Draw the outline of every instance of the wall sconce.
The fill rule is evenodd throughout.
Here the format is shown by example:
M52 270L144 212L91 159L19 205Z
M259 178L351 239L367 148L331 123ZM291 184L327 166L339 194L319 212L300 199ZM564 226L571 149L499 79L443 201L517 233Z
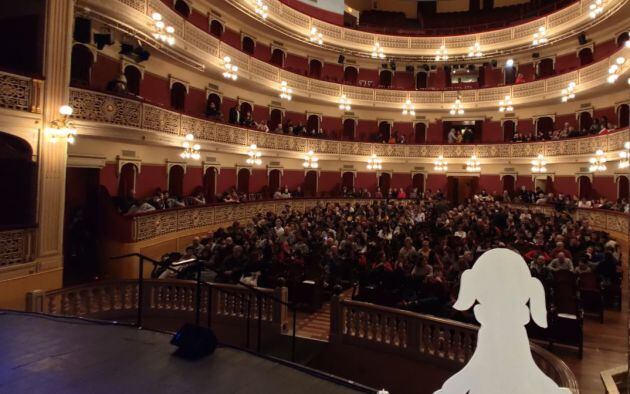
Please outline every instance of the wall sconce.
M194 138L193 134L190 133L185 136L185 140L182 145L185 150L179 155L183 159L189 159L200 160L200 144L192 144Z
M350 111L351 109L351 102L347 97L345 94L340 97L340 101L339 108L341 110Z
M477 158L476 155L472 155L468 161L466 163L466 171L469 172L479 172L481 171L480 162Z
M385 57L385 55L383 49L378 42L375 42L375 43L372 50L371 57L374 58L384 59Z
M175 29L171 26L166 26L160 13L155 12L151 15L154 22L154 28L153 37L157 40L161 41L170 45L174 45L175 41L174 35Z
M282 81L281 84L281 88L280 97L281 99L285 99L289 101L291 101L292 97L292 89L288 87L288 83L286 81Z
M321 32L318 32L318 30L316 27L312 27L310 31L310 36L309 38L311 42L321 45L323 44L323 36Z
M59 110L61 117L60 119L56 119L50 122L50 126L48 128L48 132L51 142L55 143L59 140L63 140L70 144L74 144L77 133L75 126L69 119L73 112L73 108L67 105L62 105Z
M628 141L624 143L624 150L619 153L620 159L619 166L618 164L619 169L625 169L630 167L630 141Z
M231 61L232 60L229 56L225 56L223 59L225 71L223 73L224 78L228 79L237 80L238 78L237 71L238 73L238 66L232 64Z
M536 159L531 162L532 166L531 169L532 173L545 173L547 172L546 163L544 156L545 155L539 154Z
M443 155L439 155L434 164L434 171L439 172L447 172L448 170L448 164L446 160L444 160Z
M575 94L574 91L576 86L575 82L571 81L568 85L566 89L562 89L561 93L562 95L562 99L561 97L562 102L566 102L575 98Z
M318 159L315 155L314 157L314 153L311 149L305 156L304 158L303 167L306 168L310 168L315 169L319 167L318 163Z
M589 160L590 164L591 164L589 168L590 172L601 172L606 171L607 167L605 163L607 162L606 158L605 158L603 150L600 149L595 152L595 156L590 158Z
M267 18L269 14L268 13L268 6L261 0L255 0L254 9L255 7L255 13L259 15L263 20Z
M403 105L402 111L402 115L406 115L415 116L416 114L415 110L413 107L413 105L410 99L407 99Z
M376 154L372 154L372 156L368 159L367 164L367 166L366 166L368 170L381 170L382 168L382 159L378 158Z
M261 157L262 155L260 151L258 149L256 144L252 144L249 148L251 149L247 152L248 158L246 161L247 164L252 165L261 165L262 163Z
M514 109L512 103L511 98L508 94L503 100L499 102L499 111L502 112L513 112Z

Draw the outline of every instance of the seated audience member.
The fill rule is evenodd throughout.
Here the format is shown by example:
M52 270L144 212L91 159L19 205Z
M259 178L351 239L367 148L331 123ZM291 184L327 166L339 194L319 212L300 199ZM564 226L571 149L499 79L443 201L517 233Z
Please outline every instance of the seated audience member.
M206 204L206 200L202 190L200 189L190 197L190 203L193 205L204 205Z
M399 137L398 142L400 144L405 144L406 142L406 138L404 134Z
M206 117L215 118L217 118L221 116L221 113L214 102L210 102L207 107L206 110Z
M474 140L474 135L473 130L467 127L467 128L464 129L462 135L462 142L465 143L472 143Z
M374 197L378 199L384 198L383 197L383 193L381 191L380 187L377 187L376 192L375 190Z
M274 192L273 197L273 199L281 199L283 198L281 189L279 188Z
M128 213L132 206L138 206L138 202L136 198L136 193L134 189L130 189L126 197L118 199L118 208L120 212L124 214Z
M150 202L156 209L161 210L166 208L166 202L165 198L164 193L160 188L157 188L154 193L153 197L150 200Z
M580 274L589 273L593 271L584 258L580 258L578 262L578 266L576 267L575 268L575 274Z
M241 124L242 119L241 118L241 114L237 104L230 108L229 113L229 117L228 119L230 124Z
M400 199L404 199L407 198L407 195L404 189L402 188L400 188L397 193L396 198Z
M451 128L447 136L448 144L453 144L458 143L459 139L459 134L455 128Z
M558 256L551 261L548 266L548 269L552 271L561 271L559 270L573 271L574 269L571 259L567 258L564 253L561 252L556 255Z
M136 203L130 207L128 211L126 213L127 215L154 211L157 209L147 201L145 200L143 201L136 201Z
M287 199L291 198L291 194L287 186L285 186L284 190L282 192L282 198Z
M252 127L256 126L256 124L252 117L252 113L251 112L247 112L242 118L240 124L247 127Z
M185 207L185 203L177 196L169 196L169 192L164 192L164 199L166 208L170 209L175 208Z
M297 186L296 190L292 193L292 196L295 198L299 198L304 197L304 192L303 194L302 190L300 186Z
M515 80L515 84L519 84L524 83L527 81L522 73L518 73L516 78Z

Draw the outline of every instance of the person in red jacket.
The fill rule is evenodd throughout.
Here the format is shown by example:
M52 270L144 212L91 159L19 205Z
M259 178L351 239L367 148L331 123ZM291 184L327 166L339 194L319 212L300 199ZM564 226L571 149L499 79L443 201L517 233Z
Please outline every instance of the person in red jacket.
M397 197L399 199L403 199L407 198L407 195L403 188L400 188L398 192Z

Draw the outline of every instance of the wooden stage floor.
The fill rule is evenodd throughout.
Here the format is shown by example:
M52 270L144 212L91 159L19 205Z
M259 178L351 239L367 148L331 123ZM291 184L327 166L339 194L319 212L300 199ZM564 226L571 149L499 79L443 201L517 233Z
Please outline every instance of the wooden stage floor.
M106 393L287 393L346 393L359 392L351 388L310 374L301 370L238 350L224 347L217 349L213 355L196 361L187 361L171 355L176 348L169 344L170 335L128 327L94 323L76 320L0 311L0 393L89 393L93 394Z

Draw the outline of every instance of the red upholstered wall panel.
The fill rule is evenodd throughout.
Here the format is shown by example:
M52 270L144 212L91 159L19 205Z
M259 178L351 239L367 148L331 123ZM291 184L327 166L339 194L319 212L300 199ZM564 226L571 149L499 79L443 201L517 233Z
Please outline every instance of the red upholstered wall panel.
M166 79L146 71L140 85L140 94L148 101L155 105L161 106L166 108L170 108L170 96L169 81Z
M194 192L197 187L202 187L203 183L203 177L202 168L200 167L187 166L186 172L183 179L183 190L184 196L189 196Z
M368 81L373 81L373 83L375 88L378 84L379 75L378 70L374 69L361 68L359 71L357 80L359 81L363 80Z
M561 129L563 128L565 123L568 123L570 126L577 127L577 122L575 114L567 114L563 115L560 115L556 116L555 124L555 128L557 129Z
M391 187L396 189L403 188L406 192L409 189L412 183L412 179L410 173L394 173L391 180Z
M477 192L484 190L490 194L495 195L501 195L503 190L503 185L498 174L481 174L479 178L478 188Z
M285 59L285 68L294 72L296 72L302 75L305 75L305 73L308 69L308 62L307 58L295 55L296 54L288 53Z
M366 188L371 192L375 192L377 185L377 178L376 173L370 172L358 172L355 181L355 187L357 191Z
M489 121L485 120L483 125L482 138L482 142L503 142L503 132L500 121Z
M110 196L116 196L118 188L118 179L116 175L117 166L116 163L107 163L101 170L99 174L99 183L106 188Z
M357 140L360 141L370 141L372 136L377 133L378 126L376 120L365 120L359 119L356 130Z
M606 108L595 109L594 112L594 116L599 119L600 119L604 116L606 116L609 122L616 124L617 122L617 118L618 118L615 112L614 107L608 107Z
M237 102L238 101L224 96L222 98L221 107L221 111L223 115L224 120L227 122L229 118L229 111Z
M231 46L239 50L241 50L241 37L240 33L233 30L228 27L226 27L223 34L221 38L222 41Z
M595 62L609 56L613 53L618 49L616 45L615 40L609 40L595 45L593 56Z
M192 7L192 11L188 19L191 23L202 30L206 32L209 32L209 21L207 15L202 14L195 9L193 8Z
M251 175L249 179L249 193L257 193L261 192L265 189L268 184L268 180L267 169L253 169ZM283 181L282 176L280 180L281 185L283 185Z
M185 112L190 115L199 117L204 116L206 107L206 102L205 91L196 88L190 87L185 103Z
M266 123L269 118L269 107L259 105L255 105L254 107L252 116L256 122L264 122Z
M236 186L236 168L227 168L223 167L217 177L217 193L220 194L233 188Z
M520 190L523 185L528 190L533 190L534 184L532 180L531 176L525 175L521 175L517 177L515 184L515 190L517 194Z
M443 143L443 132L442 128L443 128L441 119L437 121L433 123L429 123L429 126L427 132L427 143Z
M559 73L567 72L580 67L580 62L578 57L575 53L571 52L571 53L564 54L556 57L555 70L556 68L556 74L561 74Z
M341 133L342 126L340 117L323 116L321 122L321 126L327 134L328 138L339 138Z
M592 188L596 197L602 197L612 201L615 201L617 197L617 186L614 181L614 177L610 176L594 176L592 183Z
M167 180L166 167L163 165L158 165L142 164L141 168L136 180L136 194L138 198L150 197L154 192L156 188L166 189L167 185Z
M411 90L415 90L415 79L414 74L403 69L404 70L397 70L394 75L392 87L399 89Z
M299 185L304 190L304 180L305 174L303 170L284 170L284 173L281 178L281 184L283 187L286 186L293 192Z
M342 64L332 63L325 63L322 69L322 79L327 79L324 77L329 77L330 81L338 83L342 83L343 79L343 72L344 72Z
M97 90L105 90L108 82L115 79L120 71L120 62L99 53L98 52L97 61L92 68L90 82L90 87Z
M519 119L518 122L516 129L519 133L523 134L530 134L534 129L533 122L531 118L526 118L528 119Z
M328 172L322 171L319 178L319 186L318 191L321 193L330 193L335 191L339 189L339 186L341 182L341 176L339 171Z
M447 176L444 174L428 174L426 182L426 190L428 193L429 189L432 193L436 193L438 189L442 191L442 193L446 194L447 182Z
M519 64L518 67L517 74L520 73L524 75L526 82L530 82L534 80L535 69L532 63L528 63L526 64Z
M578 194L578 184L575 180L575 176L556 176L553 182L553 193L561 193L572 196Z
M270 47L267 45L257 41L256 44L255 48L254 57L260 60L265 62L269 62L270 61L271 53Z

